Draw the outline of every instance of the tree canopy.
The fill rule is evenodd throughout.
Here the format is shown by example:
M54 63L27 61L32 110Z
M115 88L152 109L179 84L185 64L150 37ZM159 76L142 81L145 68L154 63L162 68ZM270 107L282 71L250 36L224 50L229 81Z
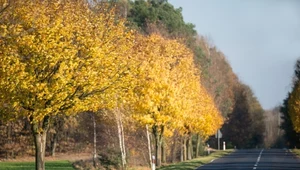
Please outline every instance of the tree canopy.
M0 42L0 87L2 104L11 110L2 114L5 118L13 118L24 116L30 120L36 139L36 144L41 144L36 153L43 153L46 135L51 117L60 114L70 115L89 110L96 110L115 106L116 94L120 94L122 90L128 90L130 64L135 61L130 54L134 41L132 32L125 27L124 21L116 18L113 11L102 12L94 11L84 2L62 1L15 1L2 15L0 22L1 37ZM42 164L36 164L40 168L44 168ZM42 162L43 154L39 158Z
M176 160L180 148L181 160L192 159L194 149L199 157L200 141L204 142L225 124L224 129L232 143L236 142L235 138L242 130L249 132L245 138L250 141L246 146L254 146L261 143L262 108L249 87L241 83L233 72L224 54L215 47L208 39L198 35L193 24L184 22L181 8L176 9L165 0L107 1L76 1L70 0L58 1L43 1L17 0L1 6L0 26L0 127L2 122L20 121L14 124L30 126L35 140L37 169L44 169L44 158L47 141L46 134L50 134L52 141L57 132L61 130L64 122L68 122L68 132L77 133L77 126L82 133L93 116L94 137L96 138L96 122L101 120L100 127L100 132L110 131L109 134L115 130L114 125L117 123L122 155L123 160L126 151L124 141L128 142L134 147L144 143L135 143L124 137L124 132L128 132L139 141L143 140L143 132L140 127L149 127L152 134L157 159L157 165L165 161L166 154L172 155L172 160ZM100 139L110 136L106 144L115 143L111 134ZM80 134L84 139L78 140L84 143L88 135ZM194 137L197 137L196 147L193 147ZM80 114L90 113L84 116Z

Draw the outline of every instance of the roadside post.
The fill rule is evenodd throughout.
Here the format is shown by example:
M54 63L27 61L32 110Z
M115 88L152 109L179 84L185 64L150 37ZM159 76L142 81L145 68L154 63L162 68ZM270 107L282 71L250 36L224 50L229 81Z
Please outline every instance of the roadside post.
M210 154L210 146L211 145L207 144L207 152L209 156Z
M152 159L152 167L151 165L152 169L153 170L155 170L155 156L153 154Z
M225 152L226 148L226 144L224 140L223 142L223 149Z

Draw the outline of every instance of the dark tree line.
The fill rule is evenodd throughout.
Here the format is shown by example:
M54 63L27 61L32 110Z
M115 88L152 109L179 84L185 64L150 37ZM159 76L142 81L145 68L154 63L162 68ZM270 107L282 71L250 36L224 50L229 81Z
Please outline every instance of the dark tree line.
M299 85L300 75L300 60L298 59L295 65L294 75L292 85L292 92L289 92L287 95L286 99L284 99L282 106L281 105L280 110L282 114L282 118L283 120L281 124L281 128L285 131L284 132L285 145L290 148L299 148L300 146L300 133L297 133L295 129L295 125L293 125L293 117L291 117L291 115L289 107L289 103L291 100L291 94L295 89L295 87L298 83Z
M263 136L265 131L264 122L264 116L263 115L264 111L261 107L258 101L249 87L241 84L239 88L236 89L235 94L235 104L231 114L229 115L229 119L227 123L223 126L224 136L224 140L228 142L229 146L239 148L250 148L263 147Z

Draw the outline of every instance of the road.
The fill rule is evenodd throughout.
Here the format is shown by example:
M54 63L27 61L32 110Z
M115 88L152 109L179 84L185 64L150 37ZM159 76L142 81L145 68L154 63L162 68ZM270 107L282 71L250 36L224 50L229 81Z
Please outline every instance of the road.
M221 158L214 160L210 163L200 167L196 170L300 170L300 159L286 149L254 149L252 150L238 150L231 154Z

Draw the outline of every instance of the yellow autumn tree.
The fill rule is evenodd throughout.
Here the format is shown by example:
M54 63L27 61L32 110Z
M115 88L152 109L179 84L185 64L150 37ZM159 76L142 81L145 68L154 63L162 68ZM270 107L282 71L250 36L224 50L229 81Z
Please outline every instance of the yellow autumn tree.
M220 128L223 123L223 119L220 113L216 107L214 102L211 97L201 83L200 75L200 71L196 68L194 63L193 56L189 55L181 59L181 61L176 68L176 77L174 81L176 85L177 93L177 106L180 111L177 119L175 119L176 124L177 128L182 136L183 154L183 160L190 159L192 158L192 135L195 134L201 135L202 139L204 139L213 134Z
M182 125L178 128L184 133L188 132L195 133L201 133L202 137L207 137L215 133L216 130L220 128L223 123L223 119L212 98L201 84L200 75L199 70L195 67L192 56L184 58L184 62L180 63L177 68L177 76L175 81L177 81L177 96L182 100L177 100L177 105L181 111L181 114L179 114L177 125Z
M139 59L140 63L136 79L137 81L137 85L135 89L136 99L134 104L135 110L134 118L141 122L142 124L149 125L155 139L156 163L159 167L161 163L161 144L164 133L173 123L175 115L177 114L177 108L175 104L176 96L176 88L173 82L174 78L173 69L179 61L179 57L191 54L184 47L175 41L167 40L158 35L152 35L147 37L139 36L136 41L135 51Z
M189 49L177 41L165 39L158 35L151 35L147 37L139 36L136 41L135 52L140 61L136 82L137 86L135 88L136 99L134 103L135 111L134 118L146 125L150 125L155 141L155 148L156 162L157 166L161 166L161 151L163 138L166 133L169 135L177 129L183 133L187 131L195 133L200 133L204 135L211 135L222 123L222 118L208 94L201 85L200 80L199 73L194 64L193 56Z
M296 82L292 91L290 95L290 99L288 101L288 112L291 118L292 123L295 131L298 133L300 132L300 85L299 81L297 82Z
M49 124L52 117L58 114L65 114L69 115L88 110L96 110L100 108L107 108L115 106L115 99L120 98L121 91L128 91L130 68L133 61L130 55L130 51L133 44L133 38L132 33L127 31L123 21L114 16L114 11L97 12L97 10L93 10L83 1L40 1L15 1L1 14L0 25L0 95L2 110L1 116L11 120L17 117L25 116L30 120L35 140L36 156L36 169L45 169L44 161L46 136Z

